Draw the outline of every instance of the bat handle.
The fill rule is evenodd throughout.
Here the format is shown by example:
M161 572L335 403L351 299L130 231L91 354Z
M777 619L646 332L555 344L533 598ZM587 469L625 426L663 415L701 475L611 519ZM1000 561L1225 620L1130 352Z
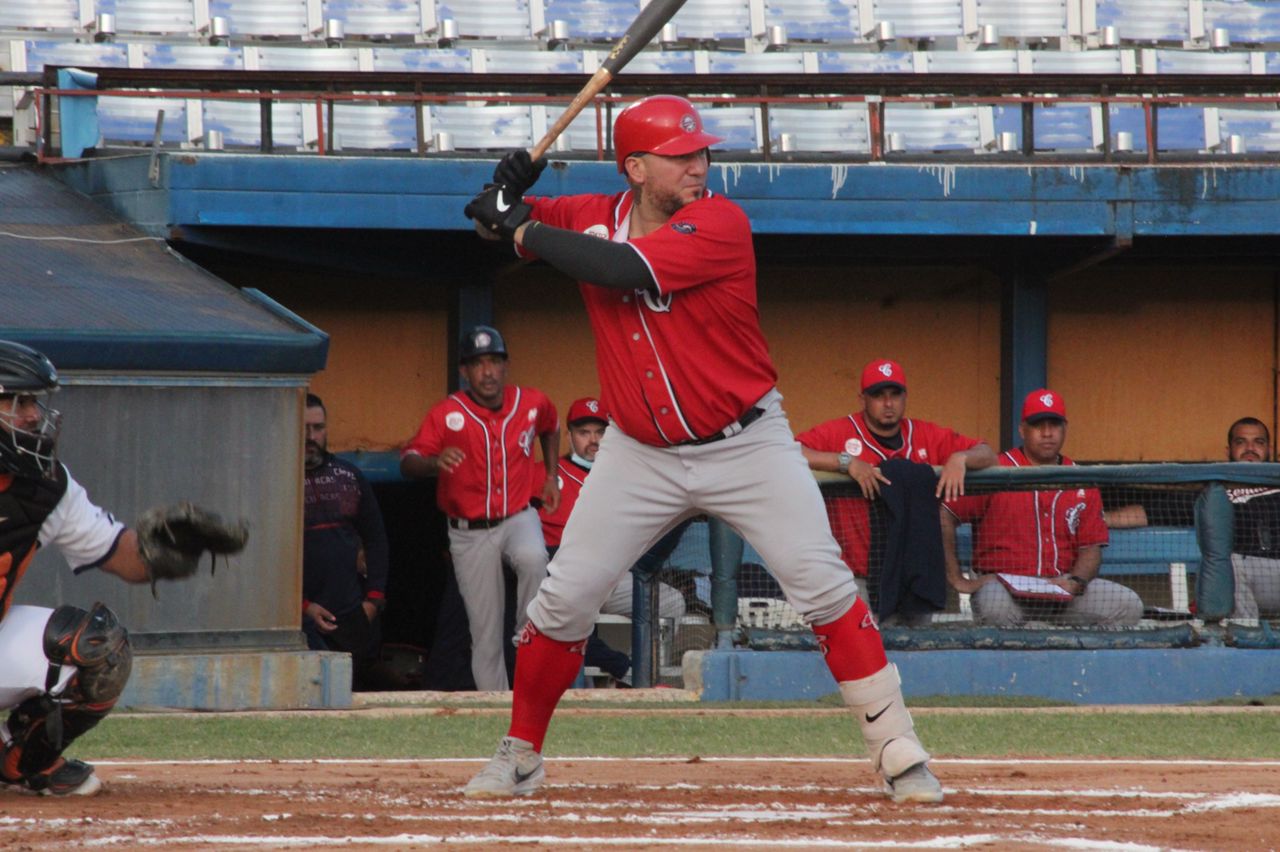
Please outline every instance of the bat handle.
M608 85L613 76L612 72L602 67L596 71L588 82L530 152L531 159L536 160L544 156L554 142L567 128L593 98Z

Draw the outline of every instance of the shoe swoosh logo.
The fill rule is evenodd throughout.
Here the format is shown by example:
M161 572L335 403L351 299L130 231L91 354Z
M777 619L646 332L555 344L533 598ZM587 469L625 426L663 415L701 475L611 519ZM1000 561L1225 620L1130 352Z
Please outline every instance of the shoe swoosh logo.
M873 723L881 717L892 705L892 702L874 714L866 714L865 718L868 723Z
M523 783L533 776L537 770L532 770L524 774L517 769L515 771L515 779L517 784Z
M503 191L499 190L496 200L495 205L499 212L507 212L510 208L510 203L506 201Z

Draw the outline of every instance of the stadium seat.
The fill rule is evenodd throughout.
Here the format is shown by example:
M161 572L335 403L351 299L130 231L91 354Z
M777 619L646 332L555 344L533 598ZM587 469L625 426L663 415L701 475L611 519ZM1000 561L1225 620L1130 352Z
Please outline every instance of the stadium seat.
M934 38L959 37L963 35L962 4L956 0L870 0L872 4L872 16L876 22L892 23L896 37L919 38Z
M643 50L628 64L622 73L643 74L659 74L663 73L680 74L691 74L696 72L695 52L684 50L674 51L656 50ZM597 61L595 67L607 54L600 52L593 52Z
M1129 74L1136 73L1136 58L1133 50L1048 51L1047 50L1027 51L1030 62L1032 73L1041 74Z
M378 47L373 49L373 70L378 71L445 72L469 72L472 68L471 50L464 48L434 49L422 48L396 48Z
M964 150L977 152L994 146L994 125L990 107L957 107L937 109L922 105L890 103L885 107L885 125L886 141L895 138L901 142L900 150L906 152Z
M414 39L434 24L433 0L398 0L392 3L385 0L323 0L321 8L323 20L339 20L343 22L345 36L376 40ZM427 9L424 17L424 3Z
M769 111L769 133L775 141L781 134L788 134L794 151L809 152L870 153L870 143L866 104L852 103L836 106L805 107L785 106L771 107Z
M1247 152L1280 152L1280 114L1272 105L1255 109L1241 108L1221 108L1217 110L1219 138L1225 140L1234 135L1239 135L1243 139Z
M1270 0L1204 0L1203 5L1206 32L1221 28L1226 29L1233 43L1262 44L1275 44L1280 42L1280 4Z
M1198 106L1160 107L1158 118L1158 151L1181 151L1185 152L1202 151L1207 149L1205 117L1205 108Z
M247 66L256 58L256 68L265 71L282 71L286 70L307 71L330 71L355 72L360 70L359 50L355 48L331 48L261 47L251 46L245 48Z
M334 105L332 136L334 150L415 150L417 146L416 120L413 107L408 105L385 105L365 102L361 103L338 103Z
M766 26L781 25L789 40L799 40L833 42L850 42L863 40L859 19L859 0L764 0L764 18Z
M241 70L244 66L242 49L238 48L219 46L185 45L159 43L145 43L140 46L143 68L221 69Z
M1251 58L1249 52L1214 52L1204 51L1170 50L1154 50L1156 59L1155 72L1163 74L1195 74L1199 75L1218 74L1251 74Z
M257 100L233 101L205 100L203 104L202 124L206 133L211 130L221 131L225 147L246 147L259 148L261 140L260 106ZM294 102L274 102L272 108L272 139L277 147L301 147L303 143L303 112L301 104Z
M1069 36L1068 0L976 0L977 26L994 25L999 38L1011 37L1024 40L1053 39L1064 39Z
M507 50L475 49L473 53L473 69L496 73L524 73L537 74L550 73L579 74L583 72L583 55L581 51Z
M1103 142L1103 137L1100 106L1087 104L1058 104L1054 105L1037 105L1033 111L1035 150L1040 151L1067 152L1091 152L1100 150ZM1016 113L1020 123L1021 109L1009 110Z
M794 52L782 53L742 53L718 51L708 51L709 72L721 74L792 74L805 73L804 54Z
M429 108L429 133L447 132L451 134L454 148L464 150L507 151L516 148L530 148L534 143L530 108L526 106L487 106L480 108L461 105L434 105Z
M1189 0L1096 0L1096 22L1098 27L1114 26L1121 41L1154 42L1168 41L1184 42L1192 38Z
M908 52L858 53L823 51L818 54L818 73L914 73L914 55Z
M187 111L188 101L176 98L151 98L105 97L99 99L97 111L100 130L103 138L108 143L141 143L148 144L153 141L157 115L160 110L164 110L164 120L161 139L166 144L181 144L188 141Z
M308 20L306 0L209 0L210 17L222 17L227 19L232 35L268 38L301 39L308 38L311 24ZM318 27L321 23L317 20L313 25Z
M725 140L712 146L714 151L728 151L751 152L761 150L760 111L755 107L729 106L712 106L702 105L699 109L706 131L720 137Z
M437 21L451 20L455 22L460 38L489 38L532 39L534 34L529 0L439 0L436 12Z
M568 23L572 37L583 39L614 39L624 34L641 9L638 0L546 0L544 18L546 22L561 20Z
M985 73L1007 75L1015 75L1019 72L1018 52L1013 50L971 51L930 51L920 52L929 73Z
M80 4L77 0L4 0L0 5L0 28L11 29L62 31L69 33L80 31L82 27Z
M593 153L599 150L598 139L607 144L608 134L603 132L603 127L598 126L596 109L589 106L576 116L569 126L556 141L554 150L584 153ZM564 105L550 105L543 107L535 107L532 113L535 137L541 138L547 130L564 112ZM603 121L607 121L606 114L602 111L600 115ZM606 150L606 158L610 156Z
M114 14L116 32L120 34L149 34L187 37L193 40L208 23L208 19L199 19L195 0L96 0L96 12Z
M75 66L128 67L127 47L122 44L92 44L56 41L28 41L14 43L12 70L38 72L46 65Z
M680 38L711 41L722 40L745 40L753 37L749 0L688 0L672 19Z

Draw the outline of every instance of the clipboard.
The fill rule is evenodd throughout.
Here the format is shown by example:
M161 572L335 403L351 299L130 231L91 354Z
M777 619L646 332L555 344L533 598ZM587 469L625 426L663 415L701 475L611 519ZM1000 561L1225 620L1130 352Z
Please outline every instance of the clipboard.
M1066 602L1073 600L1075 596L1069 591L1043 577L1028 575L1018 575L1006 573L997 573L996 577L1008 590L1012 596L1018 599L1043 600Z

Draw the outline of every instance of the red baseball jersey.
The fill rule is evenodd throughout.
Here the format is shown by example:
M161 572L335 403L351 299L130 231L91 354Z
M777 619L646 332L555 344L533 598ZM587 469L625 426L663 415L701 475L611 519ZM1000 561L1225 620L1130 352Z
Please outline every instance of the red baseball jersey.
M529 504L534 473L533 449L538 436L556 430L558 424L555 407L542 392L531 388L506 386L502 408L496 411L480 406L464 392L454 393L429 411L416 435L402 452L402 456L415 453L426 457L438 455L447 447L459 447L466 456L452 473L440 472L437 487L437 504L449 517L472 520L504 518L522 510Z
M557 473L561 499L557 511L549 514L545 508L540 508L539 513L546 543L549 547L558 547L561 542L564 528L580 493L585 480L590 470L579 466L567 458L560 458ZM535 472L533 484L533 493L537 494L546 478L545 468L538 468Z
M616 424L632 438L658 447L709 437L735 421L776 384L777 374L759 324L753 246L749 221L738 205L712 193L680 209L663 227L641 238L627 240L633 195L628 191L615 195L577 195L551 199L531 198L533 218L550 225L628 243L651 269L655 285L651 289L626 291L579 283L593 329L602 401Z
M955 452L967 450L981 442L934 423L906 418L901 421L902 445L896 449L885 446L867 426L863 411L824 422L799 435L797 439L804 447L821 452L847 452L855 458L876 467L886 459L899 458L934 465L944 464ZM842 558L857 576L867 576L870 545L869 501L859 496L826 499L827 511L834 536L841 547Z
M1110 534L1103 518L1101 497L1098 490L1090 488L1049 491L1010 491L962 497L944 504L962 522L971 522L974 526L973 567L976 571L1052 577L1069 572L1076 560L1080 548L1093 545L1107 546ZM1003 453L998 460L1001 466L1023 467L1032 464L1018 447ZM1064 456L1060 464L1069 465L1074 463Z

